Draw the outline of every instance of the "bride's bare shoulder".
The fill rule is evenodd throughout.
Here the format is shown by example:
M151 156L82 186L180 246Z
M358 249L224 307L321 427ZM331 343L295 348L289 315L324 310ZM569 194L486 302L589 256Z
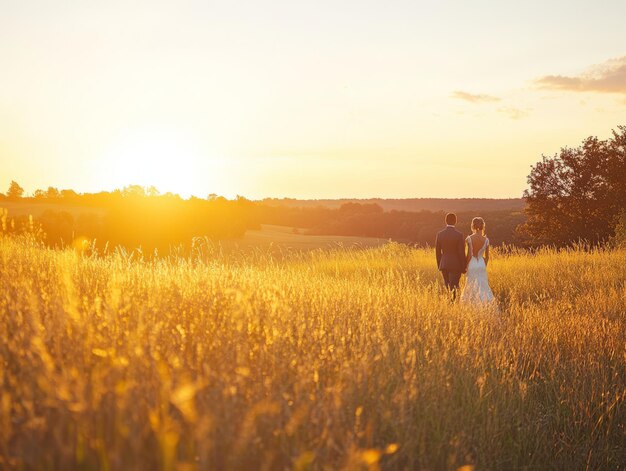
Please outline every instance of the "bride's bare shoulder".
M469 236L468 235L468 239L472 242L473 245L481 246L487 239L487 237L479 234L475 233Z

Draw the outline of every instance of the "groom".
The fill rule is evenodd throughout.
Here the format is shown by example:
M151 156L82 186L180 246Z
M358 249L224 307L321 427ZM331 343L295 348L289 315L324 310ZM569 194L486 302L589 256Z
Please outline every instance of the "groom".
M452 291L452 299L455 300L459 289L459 285L461 274L466 272L466 261L464 237L462 233L455 228L457 220L456 214L452 213L448 213L445 218L447 227L438 233L436 239L436 257L439 270L442 272L446 288Z

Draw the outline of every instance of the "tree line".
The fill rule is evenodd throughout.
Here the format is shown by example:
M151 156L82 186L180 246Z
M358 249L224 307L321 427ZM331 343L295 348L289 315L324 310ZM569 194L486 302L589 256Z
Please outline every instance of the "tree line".
M264 202L254 202L241 197L231 200L214 195L206 199L192 198L185 200L173 194L163 195L133 185L120 191L79 194L71 190L49 189L29 198L17 197L24 202L52 203L51 207L35 217L34 224L43 235L45 242L51 246L66 245L77 237L96 241L96 245L101 248L104 244L134 247L141 245L142 249L166 251L173 245L187 245L195 237L207 237L216 240L241 238L247 230L260 228L261 223L294 227L300 234L375 237L419 245L433 245L436 232L440 229L445 213L441 211L384 211L380 205L372 203L344 203L338 207L298 207L270 205ZM525 218L521 211L502 210L481 213L488 221L490 238L494 244L514 244L516 240L515 229ZM8 231L18 232L32 230L33 222L25 215L11 218L13 225ZM475 211L459 212L459 227L468 232L471 218L477 215ZM12 201L18 200L10 191L5 198Z
M302 228L305 234L314 235L329 235L374 237L388 239L422 246L433 245L437 231L441 229L445 216L445 211L384 211L380 205L372 203L344 203L339 208L315 207L297 207L260 205L256 208L259 215L257 219L263 223L290 226ZM516 227L526 220L523 211L500 210L496 211L480 212L487 222L490 240L495 244L516 244L521 241L516 232ZM477 215L477 211L463 211L457 213L458 219L457 227L469 235L471 219Z
M87 239L98 249L117 246L132 248L141 247L143 251L167 253L172 247L187 246L196 237L205 237L216 240L242 237L247 229L258 228L259 224L253 220L252 202L241 197L231 200L221 197L202 199L193 197L187 200L170 193L161 195L154 189L146 189L135 185L109 192L79 194L72 190L60 190L50 187L46 192L36 192L32 198L24 198L15 190L19 185L13 181L6 195L0 195L0 200L51 203L51 207L34 218L24 215L9 218L7 214L3 212L3 231L10 233L33 232L48 245L55 247L69 245L78 239ZM72 206L80 207L74 211L70 210Z

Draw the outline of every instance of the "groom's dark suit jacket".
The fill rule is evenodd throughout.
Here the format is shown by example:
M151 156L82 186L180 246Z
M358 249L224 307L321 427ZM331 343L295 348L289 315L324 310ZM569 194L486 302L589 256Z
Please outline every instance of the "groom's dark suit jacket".
M437 233L436 242L436 257L439 270L446 270L450 272L463 272L466 264L465 245L463 234L454 227L449 226Z

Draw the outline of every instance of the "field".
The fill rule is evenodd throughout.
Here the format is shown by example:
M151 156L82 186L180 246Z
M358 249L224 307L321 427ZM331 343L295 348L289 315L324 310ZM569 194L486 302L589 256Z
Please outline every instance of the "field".
M545 251L494 253L488 272L500 310L450 304L441 287L432 252L391 244L365 250L330 250L295 252L278 260L260 249L251 253L223 252L210 245L196 247L193 257L145 261L119 252L105 258L45 249L26 239L0 238L0 468L31 469L431 469L623 469L626 465L626 251Z
M243 238L226 241L222 241L219 245L228 250L239 249L243 250L258 249L273 252L286 252L306 250L350 248L370 248L383 245L389 241L383 239L367 237L309 235L303 234L304 230L300 230L285 226L261 224L261 228L257 230L247 230Z

